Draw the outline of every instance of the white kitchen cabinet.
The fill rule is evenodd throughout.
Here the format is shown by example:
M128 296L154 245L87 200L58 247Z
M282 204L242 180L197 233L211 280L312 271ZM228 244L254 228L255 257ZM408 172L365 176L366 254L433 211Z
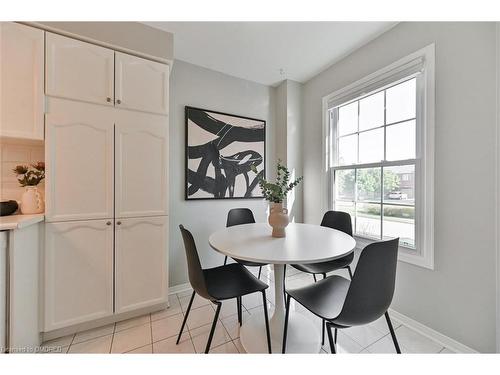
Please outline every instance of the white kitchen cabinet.
M123 53L115 52L115 79L116 107L155 113L164 114L168 114L169 70L169 66L167 65Z
M40 140L44 139L44 31L12 22L0 22L0 136Z
M114 162L114 126L113 109L103 106L58 99L50 99L47 113L45 154L46 168L46 221L56 221L113 218Z
M81 221L46 224L45 275L45 307L44 330L48 331L113 315L113 220L89 220Z
M78 100L112 106L114 105L114 50L51 33L46 33L46 94L52 96Z
M115 214L116 218L167 215L168 195L168 124L167 117L133 111L120 110L116 111L115 148L115 172L116 176L115 193Z
M116 219L115 240L115 313L120 313L163 303L167 301L168 290L167 286L168 276L167 240L168 236L168 217L154 217L123 219Z

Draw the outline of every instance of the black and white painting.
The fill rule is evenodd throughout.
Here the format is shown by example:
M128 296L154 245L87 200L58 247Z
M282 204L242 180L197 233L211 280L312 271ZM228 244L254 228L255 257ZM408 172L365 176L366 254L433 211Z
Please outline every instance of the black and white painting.
M265 133L266 121L207 110L185 106L186 134L186 199L224 199L247 198L262 198L262 194L258 185L259 177L265 177ZM257 168L257 174L250 169L253 164Z

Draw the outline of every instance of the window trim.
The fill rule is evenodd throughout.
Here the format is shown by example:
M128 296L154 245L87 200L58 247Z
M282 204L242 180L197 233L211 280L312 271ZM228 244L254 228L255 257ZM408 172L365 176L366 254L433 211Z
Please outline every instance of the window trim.
M343 88L323 97L322 104L322 129L323 133L322 139L323 161L321 177L322 197L321 201L324 212L330 209L332 188L331 184L332 178L330 171L332 156L330 152L335 141L330 126L329 108L342 104L381 89L415 73L419 72L417 82L417 120L415 176L415 220L424 224L415 226L415 242L417 251L407 249L401 246L398 255L398 260L433 270L434 266L434 136L435 114L435 45L431 44ZM361 237L355 236L358 245L365 245L374 241Z

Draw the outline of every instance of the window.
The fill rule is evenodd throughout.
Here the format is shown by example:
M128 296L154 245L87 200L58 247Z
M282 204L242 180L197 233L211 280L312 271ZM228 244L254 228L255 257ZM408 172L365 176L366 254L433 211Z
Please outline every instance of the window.
M433 78L434 45L417 52L368 77L324 98L325 122L325 163L327 208L347 212L351 215L354 233L360 243L400 237L400 259L433 269L433 115L434 85Z
M415 194L411 176L415 175L416 151L416 77L411 77L406 80L334 108L328 109L334 139L332 174L334 186L332 190L332 209L350 212L353 222L355 235L379 240L400 237L400 244L411 249L415 249Z

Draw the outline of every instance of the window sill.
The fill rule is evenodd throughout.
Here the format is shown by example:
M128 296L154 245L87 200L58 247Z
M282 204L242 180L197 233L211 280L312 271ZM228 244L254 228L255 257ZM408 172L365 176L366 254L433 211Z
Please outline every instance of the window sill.
M422 253L415 250L411 250L400 245L398 253L398 261L400 261L424 268L434 270L434 266L433 257L429 254ZM372 240L368 238L364 237L354 236L356 243L356 248L361 250L368 245L372 243L377 242L377 240Z

